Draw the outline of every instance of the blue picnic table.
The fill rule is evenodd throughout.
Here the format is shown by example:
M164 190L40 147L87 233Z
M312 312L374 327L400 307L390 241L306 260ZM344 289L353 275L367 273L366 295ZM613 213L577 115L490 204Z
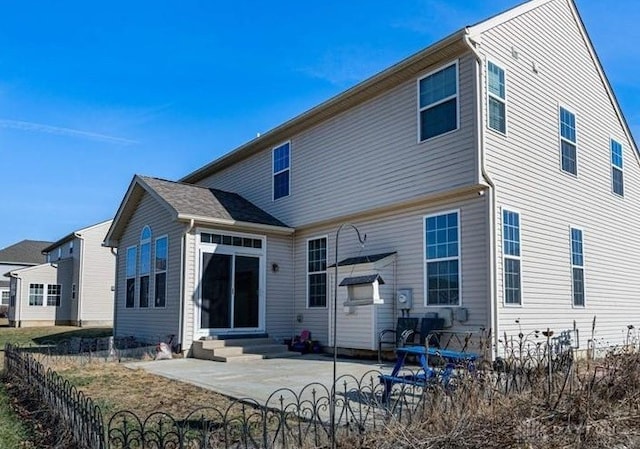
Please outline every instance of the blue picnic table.
M422 346L404 346L396 349L397 359L393 369L390 375L380 375L380 380L384 385L384 401L387 402L394 384L403 384L415 386L424 386L431 382L440 381L446 385L448 382L456 366L462 362L471 363L478 359L478 355L470 352ZM401 371L404 367L409 356L415 356L419 366L417 370L407 374L402 374ZM428 360L430 356L440 358L447 362L443 369L437 369L429 365Z

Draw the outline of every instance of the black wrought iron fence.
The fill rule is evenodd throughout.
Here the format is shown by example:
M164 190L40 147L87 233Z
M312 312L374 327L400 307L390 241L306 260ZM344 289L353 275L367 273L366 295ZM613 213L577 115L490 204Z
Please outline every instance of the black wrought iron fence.
M52 413L66 425L79 448L120 449L295 448L328 446L331 438L330 412L333 406L331 389L320 383L309 384L300 391L284 388L276 390L263 404L249 398L236 400L226 408L202 407L183 417L178 417L159 411L143 418L132 411L119 411L104 421L99 407L67 381L41 363L48 357L77 357L82 353L86 359L100 360L106 349L98 345L90 345L87 352L77 352L65 344L47 347L40 353L10 345L5 347L5 374L49 407ZM383 371L372 370L360 377L345 375L337 379L335 401L336 440L347 439L355 446L369 433L385 429L391 425L407 426L433 416L461 416L468 412L470 404L500 396L526 393L544 395L549 399L574 381L574 360L572 347L555 347L550 337L535 335L520 335L514 339L503 338L503 357L496 363L457 363L445 384L434 377L434 381L387 384L379 382ZM416 379L424 379L424 373L408 371ZM104 360L118 360L109 356Z

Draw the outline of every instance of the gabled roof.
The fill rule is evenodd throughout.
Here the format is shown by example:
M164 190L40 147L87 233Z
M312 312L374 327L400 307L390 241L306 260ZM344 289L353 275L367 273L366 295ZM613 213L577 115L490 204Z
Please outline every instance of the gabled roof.
M135 208L143 193L146 192L164 207L174 220L188 222L192 220L199 223L256 228L276 232L293 233L292 229L279 220L236 193L226 191L150 177L135 175L104 241L107 246L115 246L126 225L128 218Z
M465 38L472 38L487 30L502 24L552 1L565 1L569 3L592 56L629 140L637 153L639 151L600 63L573 0L530 0L489 18L472 26L465 27L424 49L328 100L267 132L187 175L179 180L183 182L195 183L258 152L268 149L321 122L368 100L387 90L415 77L434 64L440 64L471 50Z
M43 249L50 245L52 243L48 241L25 240L0 250L0 263L11 264L13 263L21 265L37 265L44 262L44 258L42 254Z
M58 265L54 263L50 263L46 262L48 263L44 263L36 265L19 268L10 271L4 274L5 276L10 277L20 277L20 274L27 272L33 271L34 270L38 270L42 269L46 267L48 268L57 269Z
M78 237L81 237L84 232L91 229L111 222L113 220L109 220L103 221L77 230L70 233L58 240L42 250L45 254L50 252L61 245Z

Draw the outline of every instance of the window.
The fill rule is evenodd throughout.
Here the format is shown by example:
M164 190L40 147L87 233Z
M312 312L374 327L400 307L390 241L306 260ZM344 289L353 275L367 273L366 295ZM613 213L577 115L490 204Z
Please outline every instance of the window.
M58 247L57 254L57 259L60 260L62 256L62 248L60 247Z
M618 142L612 139L610 141L611 159L612 181L612 188L613 192L621 196L625 195L624 194L623 163L623 156L622 145Z
M209 243L250 248L255 248L259 249L262 248L262 239L254 239L254 238L225 235L214 233L205 233L203 232L200 239L202 243Z
M72 299L76 299L76 285L74 282L71 287L71 297Z
M505 71L494 63L488 61L487 65L488 79L487 78L488 85L487 89L488 97L488 124L490 128L503 134L506 134L506 94Z
M457 90L458 66L456 62L419 80L419 124L420 142L456 129L458 125L458 107Z
M503 212L503 231L504 279L504 303L510 305L517 305L521 304L521 276L520 243L520 218L519 213L513 212L505 209Z
M126 257L126 294L125 307L130 308L135 307L136 264L137 254L137 249L135 246L127 248Z
M51 284L47 286L47 306L56 306L56 307L60 306L61 290L61 285L51 285Z
M0 304L5 305L9 305L9 301L10 295L9 291L2 291L1 294L1 299Z
M290 143L288 142L273 149L273 198L274 200L290 195Z
M70 241L69 244L69 254L73 254L74 244L73 246L73 241Z
M327 281L327 275L326 271L327 265L327 237L308 240L308 265L307 269L308 277L308 307L326 307Z
M44 284L29 284L29 306L43 306L44 294Z
M154 307L165 307L166 303L166 285L168 253L168 237L157 238L155 242L155 262L154 266L155 274L155 292Z
M572 283L573 306L583 307L585 303L584 274L583 236L582 230L574 228L570 228L571 248Z
M562 170L577 176L577 158L576 119L575 114L560 106L560 115L559 119L560 131L561 159L561 166Z
M15 307L16 293L16 283L17 282L13 281L11 282L10 283L10 299L9 306L11 307Z
M425 220L426 240L426 305L460 305L460 267L459 230L459 215L457 211L438 215L427 216Z
M151 231L149 227L145 226L142 231L140 240L139 271L138 269L139 277L139 307L144 308L149 307L149 277L151 266Z

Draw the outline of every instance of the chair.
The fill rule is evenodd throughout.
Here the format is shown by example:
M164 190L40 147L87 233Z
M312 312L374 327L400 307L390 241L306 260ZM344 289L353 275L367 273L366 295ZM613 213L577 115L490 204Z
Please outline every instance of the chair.
M442 330L444 327L444 318L422 318L420 327L419 336L419 345L425 345L427 337L435 331ZM432 336L428 339L430 340L428 346L439 346L439 342L437 337Z
M378 333L378 362L381 363L382 359L382 348L383 344L389 345L393 345L393 349L404 346L408 343L413 343L415 334L417 330L419 318L399 317L395 329L385 329ZM394 341L389 339L385 340L385 336L390 335L391 333L394 337Z

